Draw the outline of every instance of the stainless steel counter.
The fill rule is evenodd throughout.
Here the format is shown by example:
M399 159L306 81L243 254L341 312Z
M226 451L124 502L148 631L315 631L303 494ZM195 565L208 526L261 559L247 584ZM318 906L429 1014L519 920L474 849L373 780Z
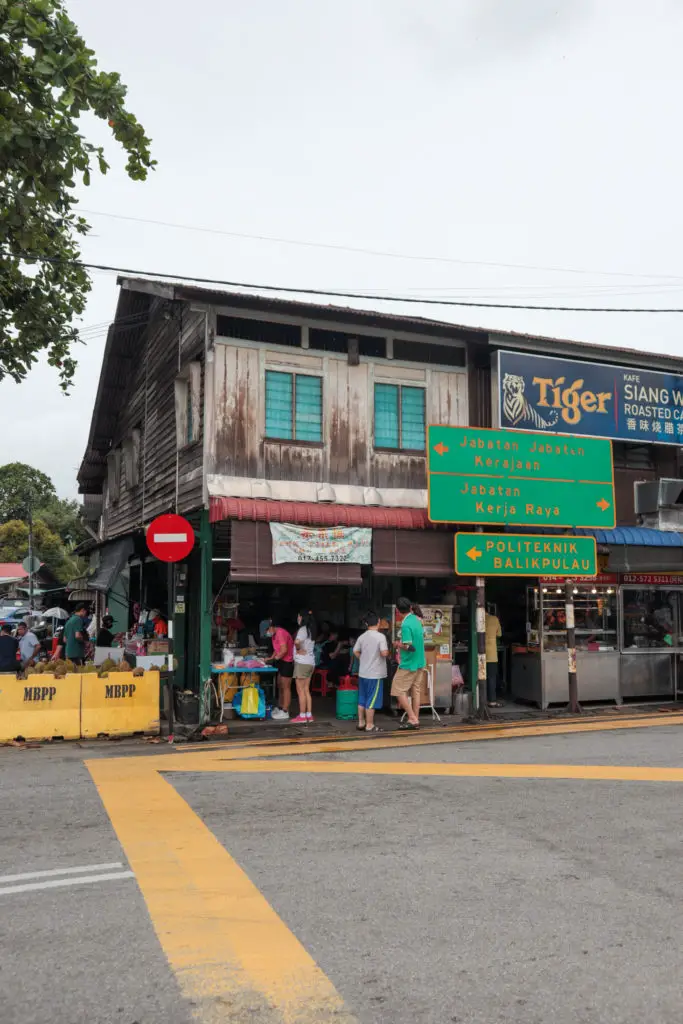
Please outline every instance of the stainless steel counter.
M644 649L639 651L625 652L620 655L621 665L620 691L622 697L674 696L674 662L675 654L661 651Z
M534 702L544 710L551 704L559 704L568 702L568 675L566 650L553 652L512 654L512 674L511 685L513 697ZM579 701L620 701L619 680L619 653L615 651L577 651L577 672Z

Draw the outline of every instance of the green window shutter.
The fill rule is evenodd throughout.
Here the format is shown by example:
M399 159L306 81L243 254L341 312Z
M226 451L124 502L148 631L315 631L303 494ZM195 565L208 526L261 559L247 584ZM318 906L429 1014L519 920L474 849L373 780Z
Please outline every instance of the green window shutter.
M285 439L293 439L293 374L267 370L265 377L266 403L265 430L266 437Z
M374 400L375 447L382 448L399 448L399 386L377 383L374 390Z
M322 442L322 378L304 375L296 375L295 438L300 441Z
M425 393L423 388L401 387L401 449L424 451L425 447Z

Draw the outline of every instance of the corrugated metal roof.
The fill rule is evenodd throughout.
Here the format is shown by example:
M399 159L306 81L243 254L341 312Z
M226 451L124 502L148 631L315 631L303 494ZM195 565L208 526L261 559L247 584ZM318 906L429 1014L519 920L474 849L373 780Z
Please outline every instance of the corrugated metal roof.
M439 329L443 333L467 332L494 347L528 348L528 344L540 343L541 347L561 345L576 350L571 353L574 357L590 360L599 357L601 361L614 359L637 356L641 366L660 365L680 373L683 361L680 357L624 347L503 329L468 325L442 319L380 311L373 309L297 299L275 297L271 294L264 295L257 290L247 291L203 285L190 279L186 281L171 280L160 277L131 277L121 275L116 283L130 290L158 287L167 289L169 298L202 300L216 303L220 300L267 312L268 309L288 315L313 318L317 315L329 317L334 314L349 320L356 318L392 324L398 330L402 321L408 331L412 324L417 332ZM366 302L373 303L382 300L369 298Z
M679 533L659 530L637 526L623 526L610 530L595 529L597 530L581 529L574 531L580 535L594 536L599 543L604 544L655 547L683 547L683 536Z
M28 574L20 563L0 563L0 576L3 581L27 578Z
M244 498L212 497L210 501L210 521L214 523L229 519L288 523L321 527L334 526L354 526L416 530L432 527L427 518L427 510L419 509L371 507L335 504L323 504L312 502L290 502Z

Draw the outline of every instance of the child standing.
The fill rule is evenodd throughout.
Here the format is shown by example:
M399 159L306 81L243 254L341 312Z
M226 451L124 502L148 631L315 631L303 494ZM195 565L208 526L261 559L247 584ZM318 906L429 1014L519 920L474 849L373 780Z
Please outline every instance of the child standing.
M382 731L374 724L375 709L383 706L383 682L387 675L387 661L389 650L385 636L379 630L379 618L375 613L369 613L366 618L367 630L357 639L353 652L359 659L358 729L373 733Z

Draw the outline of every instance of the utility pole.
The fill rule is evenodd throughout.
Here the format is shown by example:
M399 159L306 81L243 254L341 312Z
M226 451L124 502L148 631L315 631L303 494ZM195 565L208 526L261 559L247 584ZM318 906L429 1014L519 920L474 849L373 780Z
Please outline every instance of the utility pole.
M33 565L33 522L31 509L29 506L28 513L28 551L29 573L29 579L28 583L29 589L29 619L33 616L34 608Z

